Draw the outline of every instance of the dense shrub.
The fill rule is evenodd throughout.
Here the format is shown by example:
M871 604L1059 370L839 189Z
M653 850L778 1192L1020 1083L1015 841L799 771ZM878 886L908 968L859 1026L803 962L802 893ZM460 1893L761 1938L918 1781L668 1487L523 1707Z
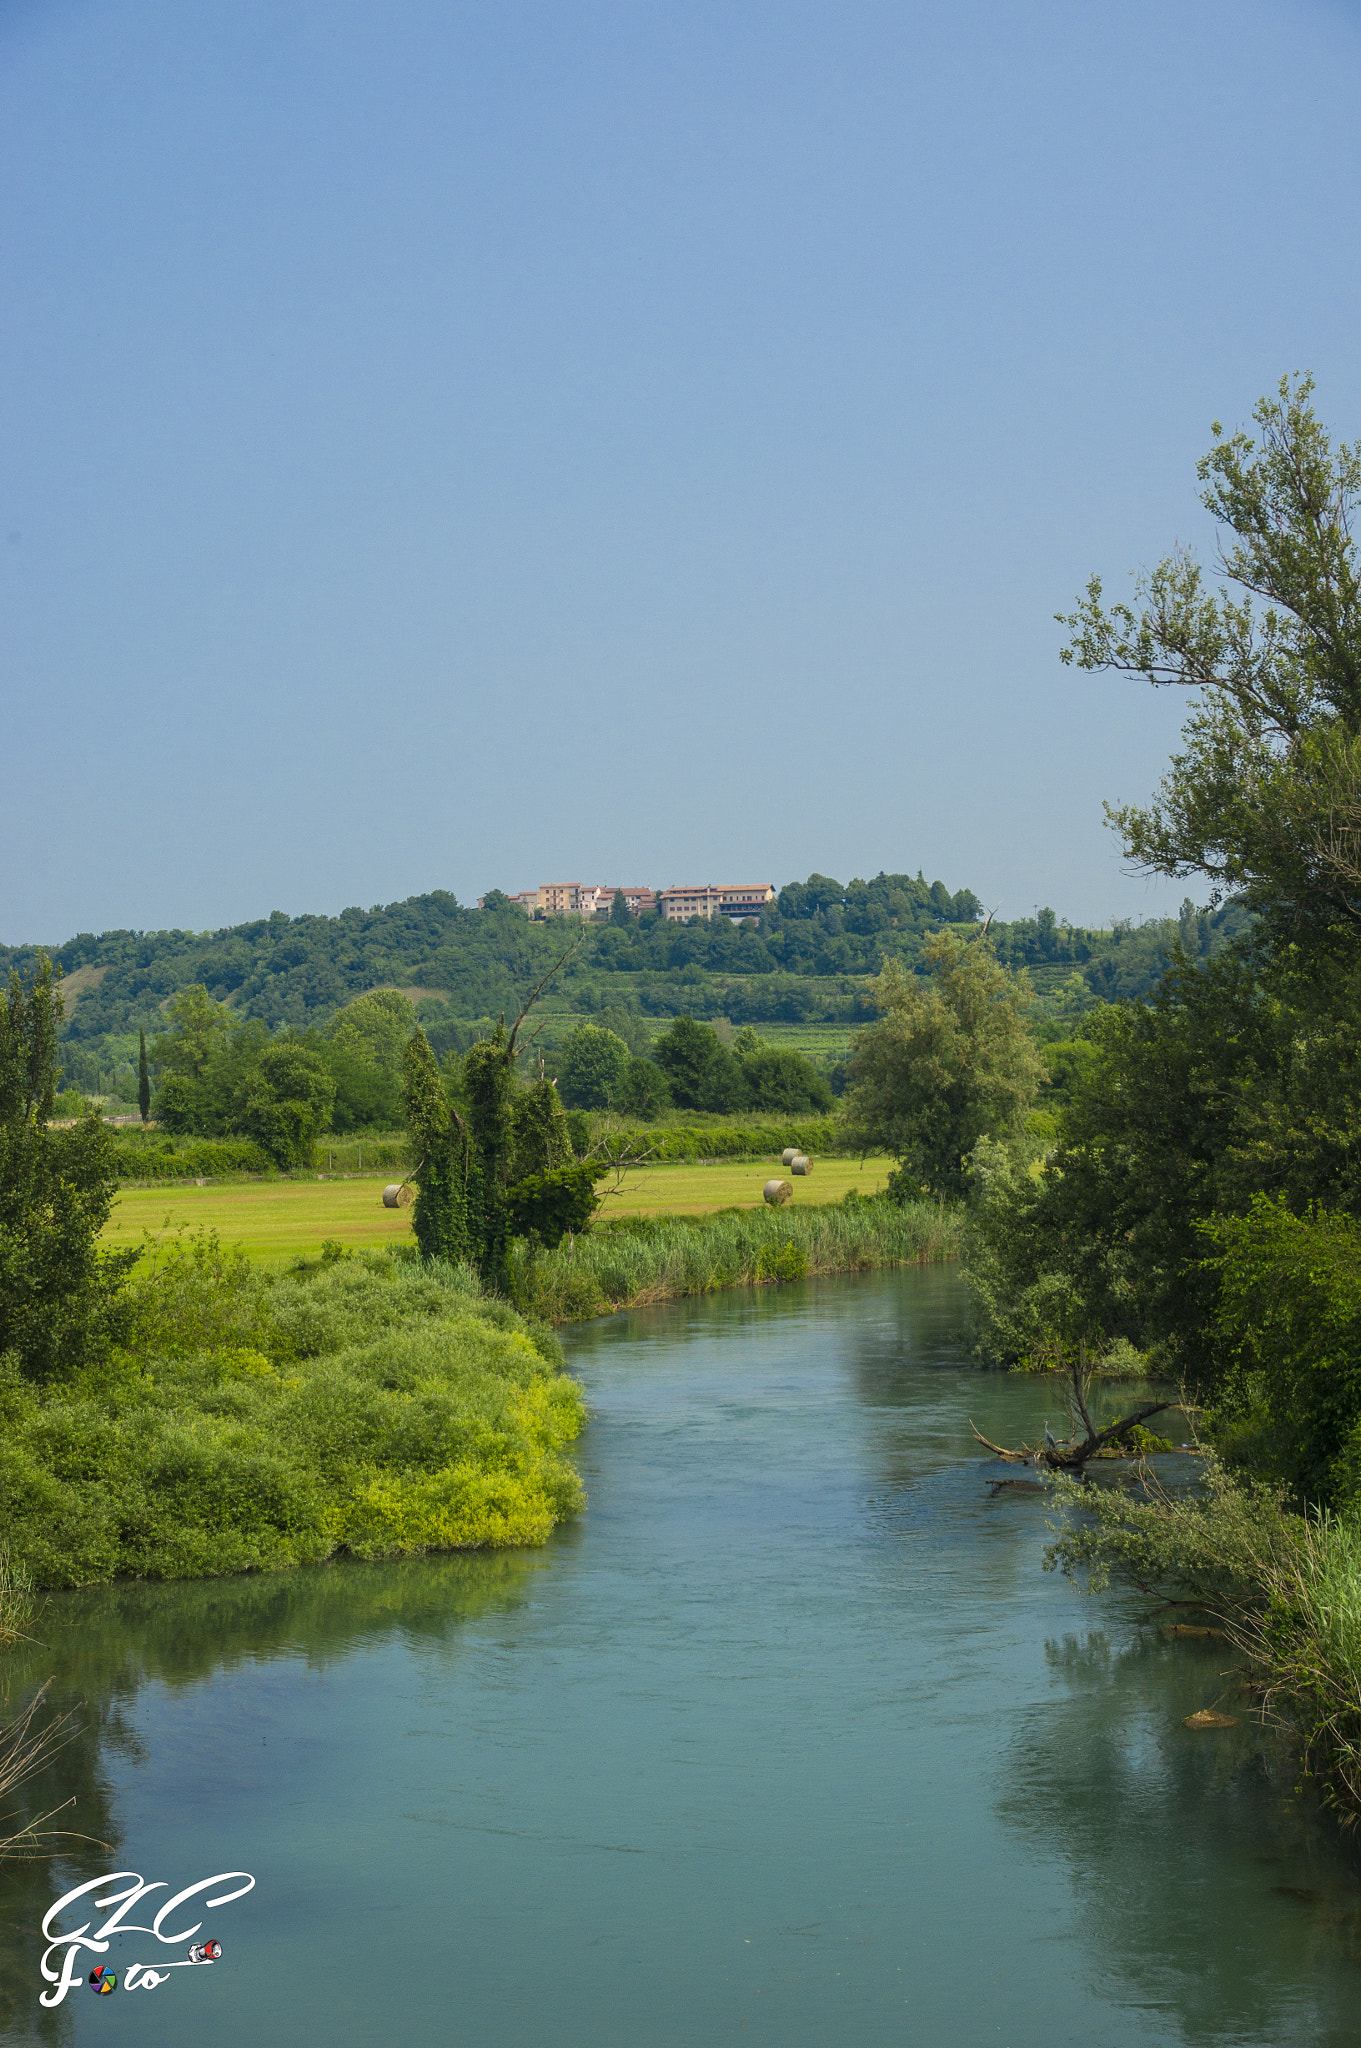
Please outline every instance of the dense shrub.
M108 1363L49 1391L27 1386L13 1371L0 1378L0 1516L13 1560L42 1585L86 1584L124 1574L154 1578L191 1577L296 1565L344 1551L362 1557L400 1556L430 1550L536 1544L583 1500L577 1474L561 1454L584 1418L580 1389L561 1372L557 1342L503 1304L483 1299L466 1270L418 1266L380 1254L341 1260L317 1276L270 1280L204 1235L173 1245L131 1283L133 1337Z
M617 1125L597 1125L594 1137L605 1136L611 1145L628 1144L662 1162L775 1157L789 1145L796 1145L810 1154L825 1154L844 1148L846 1132L837 1119L828 1117L765 1122L716 1122L705 1125L665 1125L635 1129L622 1122Z
M209 1177L239 1173L262 1173L274 1170L272 1158L251 1138L183 1140L160 1139L155 1144L120 1136L113 1139L111 1154L115 1171L120 1179L152 1180Z

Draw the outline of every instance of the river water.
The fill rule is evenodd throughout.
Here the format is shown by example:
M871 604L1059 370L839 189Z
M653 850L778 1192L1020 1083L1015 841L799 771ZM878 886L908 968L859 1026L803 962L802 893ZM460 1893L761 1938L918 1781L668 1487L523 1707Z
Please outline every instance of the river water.
M541 1553L320 1570L183 1587L121 1587L54 1599L34 1661L81 1710L82 1731L48 1776L52 1797L78 1797L69 1823L114 1845L60 1864L2 1874L0 2039L232 2047L310 2042L472 2048L831 2048L1044 2048L1196 2043L1315 2047L1361 2039L1361 1891L1356 1860L1293 1785L1271 1738L1251 1723L1198 1735L1181 1718L1206 1703L1243 1711L1223 1645L1166 1638L1139 1599L1084 1599L1042 1568L1045 1507L1033 1494L991 1491L968 1418L995 1440L1038 1429L1055 1395L1031 1380L979 1372L964 1354L956 1276L929 1269L709 1297L574 1330L569 1349L593 1408L580 1453L592 1505ZM161 1985L39 2009L39 1919L57 1891L113 1868L168 1886L129 1918L144 1926L167 1893L221 1871L253 1873L252 1893L201 1916L224 1950L214 1968L170 1971ZM111 1939L111 1967L186 1953L135 1933Z

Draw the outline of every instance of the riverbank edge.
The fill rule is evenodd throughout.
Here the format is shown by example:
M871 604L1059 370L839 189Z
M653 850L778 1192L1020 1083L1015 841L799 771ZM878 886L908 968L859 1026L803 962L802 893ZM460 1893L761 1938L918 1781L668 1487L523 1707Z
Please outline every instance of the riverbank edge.
M958 1256L964 1221L963 1206L926 1201L905 1204L855 1196L838 1203L787 1210L726 1210L695 1217L628 1218L584 1234L550 1252L520 1246L512 1252L509 1294L515 1308L556 1328L628 1310L743 1286L776 1285L804 1279L951 1261Z
M1102 1593L1113 1581L1125 1590L1162 1595L1168 1609L1199 1610L1214 1627L1183 1624L1191 1635L1218 1634L1243 1658L1238 1689L1255 1695L1248 1711L1286 1737L1296 1760L1301 1783L1308 1782L1344 1833L1353 1833L1361 1819L1361 1529L1339 1516L1296 1512L1283 1487L1234 1469L1204 1443L1201 1485L1190 1494L1173 1496L1150 1478L1142 1500L1060 1478L1053 1491L1063 1514L1045 1560L1090 1593Z

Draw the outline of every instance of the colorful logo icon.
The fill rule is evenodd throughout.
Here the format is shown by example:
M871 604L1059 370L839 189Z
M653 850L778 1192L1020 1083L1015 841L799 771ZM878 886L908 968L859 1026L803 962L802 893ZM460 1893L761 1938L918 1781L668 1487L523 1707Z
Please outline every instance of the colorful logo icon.
M101 1995L113 1992L117 1987L118 1980L116 1973L101 1964L91 1971L89 1977L90 1988L97 1994Z
M196 1963L213 1963L222 1956L222 1948L220 1942L212 1939L202 1944L191 1945L188 1950L189 1961Z

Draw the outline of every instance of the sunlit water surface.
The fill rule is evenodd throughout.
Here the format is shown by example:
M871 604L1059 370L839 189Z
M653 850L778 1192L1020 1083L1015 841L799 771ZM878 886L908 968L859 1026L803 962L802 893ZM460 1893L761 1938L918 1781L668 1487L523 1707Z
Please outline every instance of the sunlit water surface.
M1244 1711L1223 1645L1167 1639L1145 1601L1083 1599L1042 1567L1045 1507L1033 1494L992 1491L968 1419L996 1440L1036 1430L1057 1397L1029 1379L982 1373L965 1356L956 1277L931 1270L707 1298L577 1329L568 1344L593 1410L580 1453L592 1505L542 1553L310 1571L185 1587L125 1587L53 1600L34 1659L83 1710L84 1732L50 1775L50 1802L77 1793L71 1824L115 1844L64 1864L4 1873L2 2040L169 2044L465 2044L470 2048L639 2048L722 2043L1121 2048L1133 2043L1342 2044L1361 2039L1361 1896L1356 1867L1252 1722L1212 1735L1186 1731L1182 1716L1212 1701ZM223 1869L254 1872L256 1891L210 1917L225 1952L213 1969L174 1972L155 1992L72 1993L57 2012L40 2012L37 1921L56 1891L109 1867L181 1885ZM115 1969L155 1947L135 1935L111 1946Z

